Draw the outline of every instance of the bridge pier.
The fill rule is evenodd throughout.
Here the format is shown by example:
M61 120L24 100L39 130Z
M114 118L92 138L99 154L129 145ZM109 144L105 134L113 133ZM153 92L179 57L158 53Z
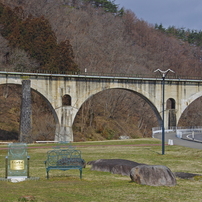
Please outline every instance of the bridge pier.
M169 109L171 110L167 110L169 111L168 118L168 126L169 128L176 127L176 110L174 109Z
M164 127L168 129L174 127L176 127L177 123L176 118L176 109L168 109L166 110L165 111L165 115L164 119L165 123L164 122Z
M72 107L70 106L63 106L56 110L56 113L58 114L59 122L61 123L56 125L55 141L73 141L73 135L72 124L73 126L72 119Z
M20 124L20 142L24 142L28 143L32 142L31 130L32 126L32 117L31 100L31 90L30 86L31 82L30 80L22 80L22 94L21 107Z

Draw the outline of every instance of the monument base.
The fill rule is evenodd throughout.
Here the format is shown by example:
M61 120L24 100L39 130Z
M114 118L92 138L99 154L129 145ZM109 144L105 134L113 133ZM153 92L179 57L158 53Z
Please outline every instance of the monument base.
M15 182L27 181L32 180L38 180L41 178L37 177L31 177L27 178L26 176L21 176L17 177L13 176L8 177L10 178L0 178L0 181Z
M27 176L9 176L6 178L12 182L16 183L17 182L21 182L26 180Z

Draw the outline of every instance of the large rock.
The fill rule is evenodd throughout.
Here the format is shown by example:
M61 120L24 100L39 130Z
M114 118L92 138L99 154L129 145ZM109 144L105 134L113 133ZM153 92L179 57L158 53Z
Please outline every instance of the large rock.
M92 165L91 170L95 170L99 171L110 172L114 174L118 174L130 176L130 172L132 168L137 166L140 165L145 165L133 161L122 159L98 159L100 160L91 161L86 164L91 165Z
M182 179L192 179L196 176L202 176L202 175L190 173L178 172L176 172L174 173L176 177L178 177Z
M132 181L136 182L136 183L144 185L157 186L175 186L176 184L176 180L175 176L168 167L160 165L140 165L131 169L130 176Z

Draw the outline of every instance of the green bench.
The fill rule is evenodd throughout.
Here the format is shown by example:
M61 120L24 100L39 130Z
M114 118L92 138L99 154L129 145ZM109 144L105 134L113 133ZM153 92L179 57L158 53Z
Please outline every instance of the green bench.
M85 160L81 158L81 151L73 148L63 148L65 149L61 148L60 149L56 149L48 151L47 154L47 158L45 162L46 171L47 175L47 179L49 179L49 171L52 170L61 170L65 171L67 170L78 169L80 172L80 179L82 179L82 170L85 166L86 165Z

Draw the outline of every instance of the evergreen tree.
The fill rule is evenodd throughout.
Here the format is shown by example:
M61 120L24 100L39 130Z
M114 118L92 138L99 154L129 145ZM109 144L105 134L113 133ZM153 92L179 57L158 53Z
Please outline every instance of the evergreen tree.
M110 12L115 14L118 15L122 16L124 12L124 10L122 7L119 11L118 6L118 5L114 3L116 1L112 0L114 1L106 0L83 0L87 2L88 2L96 8L103 8L105 12Z
M62 72L71 71L78 71L78 66L74 63L73 58L74 60L74 56L71 44L70 43L68 40L66 40L57 45L53 50L52 54L48 63L47 64L48 68L52 70L53 71L58 71Z
M168 34L174 36L179 39L186 41L191 44L198 46L202 46L202 31L192 30L189 29L185 30L185 28L175 28L174 26L170 26L166 29L167 28L164 28L162 24L158 25L159 24L155 24L155 29L156 29L166 34Z
M74 59L72 47L68 40L64 41L57 45L57 40L55 34L52 30L50 25L48 21L43 17L34 18L30 16L25 19L20 18L21 14L21 9L16 8L15 10L11 10L10 8L6 7L2 4L0 4L0 22L3 26L0 32L3 37L7 39L12 47L16 47L24 50L28 52L30 56L36 59L40 64L39 70L40 69L55 71L78 71L77 66L73 60Z

